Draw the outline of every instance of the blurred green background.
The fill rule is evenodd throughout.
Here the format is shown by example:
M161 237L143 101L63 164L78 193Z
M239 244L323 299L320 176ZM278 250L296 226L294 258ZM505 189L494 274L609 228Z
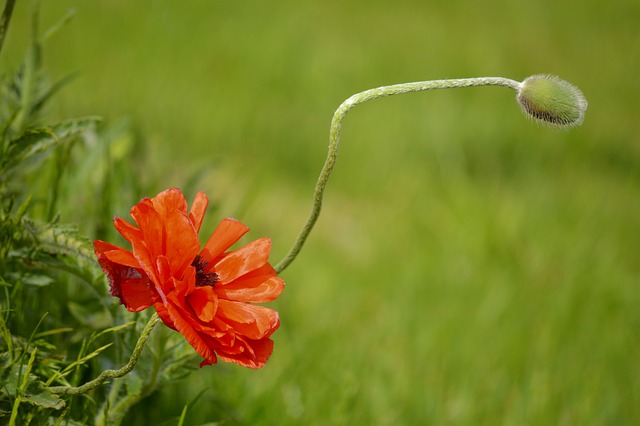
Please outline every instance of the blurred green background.
M274 306L282 316L274 353L266 368L255 372L226 364L203 369L135 406L128 424L174 424L185 404L207 389L187 412L186 425L208 422L254 425L432 424L455 425L634 425L640 423L640 112L640 3L634 0L585 1L338 1L308 2L124 0L43 0L42 24L46 29L73 6L76 16L45 48L46 65L55 79L77 71L77 79L59 95L50 118L98 114L109 124L127 117L142 148L122 179L122 217L136 200L128 187L143 187L149 196L173 185L206 191L213 202L203 236L224 216L235 216L252 227L251 237L271 236L274 263L284 256L309 212L314 184L325 155L330 119L336 107L351 94L376 86L419 80L499 75L520 80L535 73L554 73L580 87L590 102L583 127L566 131L553 130L524 120L511 91L503 88L476 88L413 94L380 100L354 108L345 122L338 165L328 188L324 211L302 254L283 274L288 286ZM15 69L27 44L29 1L18 4L1 64ZM65 192L78 195L75 204L61 207L63 221L77 221L88 236L95 231L82 220L92 189L69 184Z

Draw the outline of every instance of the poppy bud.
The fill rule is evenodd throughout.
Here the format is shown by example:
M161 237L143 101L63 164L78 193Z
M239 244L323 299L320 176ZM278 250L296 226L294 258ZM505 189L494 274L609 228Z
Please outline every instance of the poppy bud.
M555 76L542 74L528 77L517 87L517 100L526 115L536 120L559 127L573 127L581 124L588 104L586 99L580 90L571 84Z

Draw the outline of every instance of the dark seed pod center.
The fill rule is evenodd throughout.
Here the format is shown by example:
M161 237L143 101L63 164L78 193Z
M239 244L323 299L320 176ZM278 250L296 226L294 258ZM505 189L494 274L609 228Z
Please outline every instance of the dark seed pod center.
M196 286L200 287L205 286L212 286L219 281L219 276L214 272L204 272L207 265L207 262L198 255L194 260L191 265L195 267L196 271Z

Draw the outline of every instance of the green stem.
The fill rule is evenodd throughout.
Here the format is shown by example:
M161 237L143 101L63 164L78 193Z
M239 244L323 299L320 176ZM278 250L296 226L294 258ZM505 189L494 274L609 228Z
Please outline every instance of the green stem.
M104 370L97 378L78 387L66 386L50 387L49 391L55 394L70 395L76 395L85 393L104 383L107 379L123 377L133 370L138 361L151 332L159 319L158 313L154 313L145 327L140 337L137 342L129 361L125 366L117 370Z
M151 378L149 382L142 390L139 394L128 395L116 403L109 413L108 419L105 412L102 413L99 424L109 424L113 426L119 426L122 422L125 416L131 407L143 399L150 395L157 389L162 363L161 359L156 358L150 376Z
M500 77L483 77L479 78L473 78L442 80L435 80L400 84L370 89L351 96L340 105L334 114L330 129L330 138L327 156L315 187L312 210L308 218L287 255L274 267L278 274L285 270L297 256L314 226L320 214L325 189L336 162L339 146L342 122L350 109L364 102L382 97L414 92L438 89L445 89L478 86L502 86L517 90L521 83L513 80Z

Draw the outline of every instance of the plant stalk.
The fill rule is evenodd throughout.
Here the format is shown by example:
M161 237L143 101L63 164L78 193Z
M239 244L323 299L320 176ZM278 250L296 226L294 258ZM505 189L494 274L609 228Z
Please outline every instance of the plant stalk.
M353 107L367 101L383 97L421 91L440 89L458 88L476 86L504 86L517 91L521 83L514 80L498 77L481 77L475 78L436 80L398 84L370 89L351 96L340 105L334 114L330 129L330 137L327 156L315 187L312 210L308 218L287 255L275 266L276 273L280 273L290 265L292 261L296 258L314 226L320 214L325 189L336 162L339 147L341 126L346 115Z
M156 324L160 320L158 314L154 313L148 322L141 334L132 353L130 360L125 366L117 370L104 370L97 378L78 387L68 386L49 387L49 391L55 394L66 395L76 395L85 393L104 383L107 379L123 377L133 370L138 361L151 332Z

